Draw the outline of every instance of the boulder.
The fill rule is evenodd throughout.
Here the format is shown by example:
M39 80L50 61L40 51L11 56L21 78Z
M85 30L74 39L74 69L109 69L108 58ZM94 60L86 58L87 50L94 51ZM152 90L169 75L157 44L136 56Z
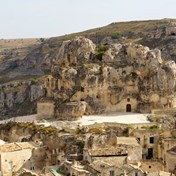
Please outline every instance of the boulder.
M127 48L127 56L132 59L140 60L142 59L146 59L149 49L148 47L137 44L130 44Z
M56 63L60 65L61 66L67 66L76 65L79 63L84 63L88 61L89 61L91 54L95 52L95 48L96 48L95 44L90 40L84 37L76 37L75 39L63 42L62 46L61 47L57 56Z

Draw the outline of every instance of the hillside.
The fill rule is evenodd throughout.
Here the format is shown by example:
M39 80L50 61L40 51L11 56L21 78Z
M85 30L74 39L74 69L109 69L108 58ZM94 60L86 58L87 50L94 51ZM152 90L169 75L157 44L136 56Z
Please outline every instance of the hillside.
M83 36L90 39L97 45L100 43L131 43L139 43L149 47L152 49L157 48L164 50L163 54L166 59L171 57L176 60L176 52L173 47L175 40L175 35L172 36L166 33L169 28L176 25L176 19L163 19L161 20L139 21L112 23L106 26L98 28L88 30L83 32L66 35L57 37L49 38L42 42L38 39L30 39L8 40L0 40L0 45L1 53L5 50L8 51L5 56L1 54L0 59L1 57L1 67L4 66L0 70L0 76L2 72L7 74L7 78L12 78L30 76L30 75L35 76L47 74L50 69L52 59L56 57L58 51L63 41L72 39L76 36ZM9 63L11 63L9 67ZM7 80L1 80L6 81Z
M176 19L161 19L163 20L140 21L113 23L106 26L81 32L42 40L38 39L28 39L8 40L0 39L0 81L1 85L0 96L0 108L3 112L1 116L6 117L16 115L25 115L27 109L28 114L36 112L36 100L44 94L44 92L40 85L43 84L43 78L50 73L51 66L57 55L63 41L72 39L78 36L83 36L90 39L98 46L100 43L104 45L118 43L125 45L131 43L141 44L152 49L159 48L162 52L162 60L169 60L171 59L176 60L176 51L175 47L176 41ZM18 94L21 90L22 92Z

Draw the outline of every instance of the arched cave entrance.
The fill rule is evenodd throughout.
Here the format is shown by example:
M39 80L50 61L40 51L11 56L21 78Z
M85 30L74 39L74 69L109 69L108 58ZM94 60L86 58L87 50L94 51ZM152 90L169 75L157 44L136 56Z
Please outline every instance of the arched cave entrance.
M126 107L126 112L131 112L131 104L127 104Z

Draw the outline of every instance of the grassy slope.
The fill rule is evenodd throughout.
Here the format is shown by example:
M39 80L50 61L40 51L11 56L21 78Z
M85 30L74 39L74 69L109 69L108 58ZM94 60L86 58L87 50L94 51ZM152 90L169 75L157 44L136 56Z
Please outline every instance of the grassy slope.
M121 34L126 35L131 32L136 33L141 33L144 35L148 34L148 32L154 30L154 29L164 27L168 21L172 21L174 19L161 19L163 20L158 20L140 21L120 22L116 23L112 23L106 26L98 28L92 29L85 31L62 36L50 38L48 41L50 42L48 43L59 44L62 42L62 41L70 39L76 37L74 36L79 36L81 35L86 36L91 38L91 37L99 35L100 36L110 36L114 33L116 32L120 32Z
M34 38L35 39L0 39L0 49L7 49L20 48L29 47L40 43L39 42L38 40Z

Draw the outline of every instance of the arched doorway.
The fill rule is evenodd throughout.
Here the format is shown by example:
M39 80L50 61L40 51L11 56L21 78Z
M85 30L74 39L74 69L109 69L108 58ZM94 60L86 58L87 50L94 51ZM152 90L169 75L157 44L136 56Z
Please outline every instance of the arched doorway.
M131 104L127 104L126 107L126 112L131 112Z

